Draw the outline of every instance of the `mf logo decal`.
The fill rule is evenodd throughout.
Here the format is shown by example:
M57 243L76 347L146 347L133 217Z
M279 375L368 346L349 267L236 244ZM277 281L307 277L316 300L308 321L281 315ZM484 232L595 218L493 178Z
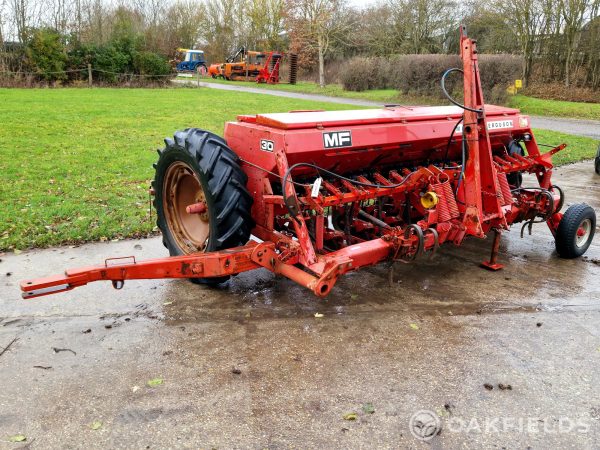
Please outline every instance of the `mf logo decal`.
M334 132L327 132L323 133L323 140L324 148L333 148L352 147L352 138L351 131L336 131Z
M264 151L273 152L274 148L274 142L270 140L261 139L260 142L260 149Z

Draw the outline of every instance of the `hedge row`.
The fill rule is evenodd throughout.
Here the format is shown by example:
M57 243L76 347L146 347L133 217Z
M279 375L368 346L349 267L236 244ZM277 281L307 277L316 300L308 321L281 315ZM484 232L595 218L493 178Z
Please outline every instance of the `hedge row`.
M396 89L402 93L438 97L443 96L440 86L440 80L443 73L449 68L462 66L460 59L457 55L429 54L425 55L396 55L389 57L355 57L346 62L340 70L340 79L344 89L352 91L361 91L373 89ZM512 85L521 72L521 58L510 55L479 55L479 63L481 75L481 80L486 102L495 103L502 103L506 97L506 88ZM462 87L459 74L451 74L448 79L446 85L449 91L459 93Z
M142 37L135 35L118 36L101 45L83 43L70 36L63 35L50 28L31 29L25 43L5 52L0 47L0 54L10 56L2 61L9 72L25 73L29 78L38 82L58 84L87 80L87 65L90 64L94 70L94 80L106 83L122 82L136 76L140 79L156 82L166 82L172 70L167 59L161 55L145 50Z

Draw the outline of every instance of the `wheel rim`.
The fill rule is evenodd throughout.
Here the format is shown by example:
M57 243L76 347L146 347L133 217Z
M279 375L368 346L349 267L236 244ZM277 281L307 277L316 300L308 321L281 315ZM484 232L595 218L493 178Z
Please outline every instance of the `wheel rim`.
M592 228L592 224L590 219L585 219L580 225L576 233L576 246L579 248L583 247L589 239L591 232Z
M186 254L206 250L210 233L210 228L208 212L200 214L189 214L185 209L191 205L206 201L200 181L192 169L183 162L179 161L170 165L166 171L163 188L163 208L167 225L178 247Z

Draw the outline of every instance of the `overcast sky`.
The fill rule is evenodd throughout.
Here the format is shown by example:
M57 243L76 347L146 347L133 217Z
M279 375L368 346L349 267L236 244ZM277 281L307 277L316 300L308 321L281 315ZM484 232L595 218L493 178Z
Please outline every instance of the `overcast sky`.
M349 4L354 7L361 8L367 7L377 3L377 0L348 0Z
M370 6L378 2L375 0L348 0L348 3L357 8L363 8L367 6Z

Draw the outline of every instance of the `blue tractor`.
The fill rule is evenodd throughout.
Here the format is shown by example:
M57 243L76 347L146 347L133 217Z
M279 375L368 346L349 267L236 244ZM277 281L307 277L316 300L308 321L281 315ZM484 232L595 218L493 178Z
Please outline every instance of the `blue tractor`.
M203 75L207 73L207 69L206 62L204 57L204 53L202 50L178 49L178 52L185 53L184 59L176 65L177 72L187 73L192 72L199 72Z

